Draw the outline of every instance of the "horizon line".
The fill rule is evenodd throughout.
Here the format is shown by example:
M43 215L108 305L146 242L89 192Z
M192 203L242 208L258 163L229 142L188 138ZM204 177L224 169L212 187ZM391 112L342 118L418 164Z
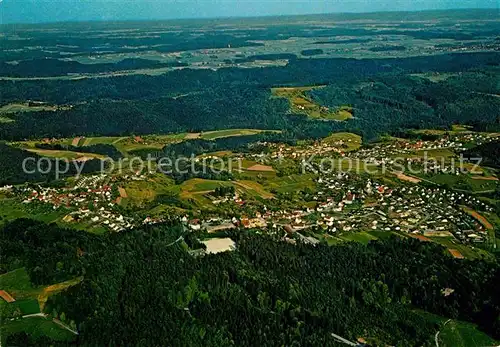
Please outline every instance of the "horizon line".
M405 10L389 10L360 12L356 11L326 12L316 12L300 14L271 14L267 15L247 16L243 15L239 16L191 17L163 18L139 19L110 19L108 20L104 19L70 20L53 21L25 22L0 23L0 26L21 25L29 26L59 24L95 23L119 23L142 22L194 21L242 19L274 18L291 17L333 15L355 15L372 14L395 13L413 13L436 12L458 11L460 12L471 11L496 11L500 13L500 1L496 7L483 7L461 8L431 9ZM1 0L0 2L0 10L1 8Z

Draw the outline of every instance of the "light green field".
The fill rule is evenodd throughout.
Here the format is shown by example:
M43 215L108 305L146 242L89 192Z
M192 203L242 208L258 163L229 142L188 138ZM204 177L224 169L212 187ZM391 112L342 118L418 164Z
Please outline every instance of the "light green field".
M140 141L136 141L133 137L117 138L112 144L119 150L123 153L125 153L136 150L160 150L164 147L169 144L176 143L183 141L187 133L178 133L180 134L156 135L152 135L142 136Z
M270 199L274 197L274 195L267 191L265 189L262 185L254 181L248 180L239 180L234 182L236 188L238 189L242 189L245 193L266 199Z
M245 180L231 181L222 181L195 178L184 182L180 185L181 189L180 198L187 200L191 200L208 209L213 209L214 205L210 202L212 201L206 197L206 194L215 191L216 188L233 186L241 194L245 194L248 196L256 198L269 199L273 198L273 195L264 187L257 182Z
M174 181L165 175L161 174L156 174L144 181L129 181L123 187L126 192L128 197L122 200L134 206L142 206L153 201L159 195L171 193L180 193L180 187L175 185Z
M19 310L23 315L36 314L40 312L40 307L38 301L35 299L30 299L28 300L16 300L15 302L7 304L11 307L8 309L11 309L15 311Z
M14 120L10 118L4 116L0 116L0 123L9 123L14 122Z
M340 149L345 147L345 151L352 151L356 150L360 148L362 144L362 139L359 135L351 133L343 132L333 133L329 136L323 139L322 142L326 144L333 145L338 145Z
M387 239L393 236L404 237L403 235L388 231L383 231L369 230L371 231L367 231L366 233L378 239L385 240L383 239Z
M272 179L267 180L264 185L267 190L275 189L277 192L284 193L289 193L298 191L302 191L307 188L313 190L317 187L314 181L315 175L311 174L305 174L303 175L295 174L287 176L283 177L276 177Z
M460 242L452 237L429 237L432 241L441 245L449 249L455 249L459 251L465 258L470 259L479 259L484 258L489 259L493 259L493 255L482 249L477 247L468 246Z
M459 189L469 191L473 193L479 192L483 192L494 191L499 183L494 180L489 180L473 179L471 176L465 175L458 176L449 174L437 174L428 179L434 183L446 186L452 189Z
M20 268L0 275L0 289L5 290L12 294L20 294L24 292L35 294L39 292L39 290L36 290L31 284L29 276L25 269L26 268Z
M243 136L254 135L263 132L263 130L255 129L226 129L228 130L223 130L204 132L200 134L200 138L207 140L211 140L219 138L238 136Z
M196 178L183 182L181 185L181 189L183 192L196 193L212 191L219 187L226 186L230 186L234 185L231 182L214 180L209 180Z
M350 232L348 233L343 233L339 235L339 239L340 238L347 241L353 241L367 245L370 241L379 239L377 237L369 233L365 232Z
M27 104L15 103L11 103L0 107L0 114L9 114L22 112L26 112L49 111L54 111L58 109L68 109L68 107L64 107L47 105L40 105L30 106L26 103Z
M447 149L431 149L429 150L422 150L416 151L412 154L406 155L407 156L402 156L400 157L418 158L422 158L427 157L429 161L433 158L437 160L440 164L441 160L441 159L445 159L447 163L449 159L455 157L455 153L451 150Z
M71 341L75 339L75 335L47 318L38 316L36 317L21 318L12 321L8 321L0 327L2 338L4 338L8 335L23 332L27 333L34 339L46 336L57 341Z
M442 330L439 336L439 341L442 342L442 346L449 347L476 347L495 346L499 345L499 341L496 341L484 333L478 330L476 326L470 323L457 321L451 320L453 321L448 322Z
M55 211L51 209L50 211L43 209L34 209L13 199L0 199L0 226L4 223L15 219L22 218L29 218L48 223L54 222L58 220L64 216L65 212L61 210L57 210Z
M419 77L425 79L426 79L432 82L441 82L458 75L455 73L440 73L430 72L428 73L419 73L411 74L411 76Z
M123 139L125 138L121 137L86 137L83 142L84 143L80 142L80 146L88 146L98 144L114 144L118 142Z
M181 189L180 198L186 201L191 202L198 206L207 210L212 210L215 208L210 199L208 199L205 195L215 190L216 188L226 186L233 186L232 182L221 181L213 180L208 180L196 178L183 182L180 186Z
M425 311L417 310L416 313L423 317L421 318L439 325L438 343L440 347L489 347L498 346L500 342L495 340L483 332L479 330L477 326L471 323L449 319L436 315L430 313Z
M345 240L334 236L329 235L327 236L318 237L318 235L316 235L317 238L321 240L325 240L329 246L339 245L340 244L344 242L345 242Z
M53 158L58 158L71 160L84 157L91 159L102 159L106 157L103 155L92 153L79 152L59 150L34 149L27 149L27 151L37 154L41 156Z
M466 132L471 130L473 128L470 126L457 124L453 124L452 127L452 131L455 132Z
M323 86L309 86L305 87L279 87L271 89L271 93L275 97L285 98L289 100L292 112L300 114L306 114L312 118L328 120L343 121L352 118L352 108L347 106L343 106L337 109L330 109L314 102L310 97L306 95L307 92L318 88L323 88Z

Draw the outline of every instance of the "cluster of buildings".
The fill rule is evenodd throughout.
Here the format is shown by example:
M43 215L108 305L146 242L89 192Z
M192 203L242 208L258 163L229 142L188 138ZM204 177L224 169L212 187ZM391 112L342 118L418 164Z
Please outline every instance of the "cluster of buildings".
M51 206L53 210L64 208L68 209L68 213L63 219L64 222L80 222L103 226L112 231L118 232L133 227L133 222L114 210L116 205L119 198L118 190L113 189L114 185L110 182L110 178L103 175L84 176L76 182L73 187L54 188L41 186L16 188L16 193L21 196L24 204L43 204Z
M453 237L465 243L482 243L487 240L488 230L477 217L466 211L467 208L482 212L492 212L493 208L473 196L466 194L440 188L428 188L416 185L406 185L391 187L371 179L352 174L339 173L335 175L320 177L317 181L318 188L312 198L316 206L288 211L284 210L256 212L255 215L229 219L215 218L206 221L185 219L184 222L193 230L205 230L212 232L240 227L247 228L258 228L272 230L279 227L283 227L290 232L299 232L303 234L309 231L325 233L334 235L345 232L364 231L399 232L428 237Z
M84 222L103 226L110 230L114 232L119 232L124 230L129 229L135 226L135 224L131 218L124 217L122 214L113 211L104 207L99 207L101 208L95 209L84 208L70 213L63 218L63 221L68 222Z
M493 141L497 138L486 134L476 133L458 133L447 136L443 136L435 140L409 140L399 139L395 141L379 143L368 147L362 148L354 152L349 153L349 158L364 160L370 163L379 164L392 164L399 154L402 158L406 155L413 154L417 151L423 152L444 149L454 150L459 153L466 150L468 144L479 145ZM425 158L417 158L415 159L408 159L408 161L423 161Z
M335 153L343 156L346 149L344 141L339 141L334 143L316 142L314 144L302 147L293 147L282 144L265 143L272 151L269 157L274 160L279 159L285 158L290 159L299 159L303 157L317 156Z
M262 206L242 209L240 215L228 219L215 214L207 220L191 219L187 216L178 217L188 229L195 231L202 230L214 232L236 228L252 228L272 230L283 228L289 233L300 233L300 237L310 243L318 242L311 236L303 236L319 232L333 235L338 233L360 231L400 232L427 237L453 237L465 243L481 243L487 241L488 227L481 218L479 212L494 212L492 207L471 195L441 188L430 188L417 185L403 184L393 188L368 176L343 172L337 173L318 173L315 192L309 194L307 207L290 210ZM148 218L136 222L131 218L122 215L116 207L126 195L125 190L119 187L112 177L103 175L83 176L70 187L59 188L38 186L28 186L17 188L6 186L0 190L11 191L20 196L24 204L49 204L54 210L65 208L69 210L63 220L67 222L80 222L103 226L112 231L117 232L131 228L138 224L150 224L161 223L167 218ZM348 153L348 144L341 140L332 143L318 142L305 146L292 147L281 144L263 143L272 148L270 158L277 160L282 158L299 159L305 156L321 156L332 154L353 159L359 159L379 165L392 163L396 155L407 156L408 162L420 163L422 159L408 157L418 151L445 149L463 151L469 143L479 144L491 141L492 137L484 134L463 132L450 135L434 140L401 140L380 143ZM243 206L247 204L237 192L229 192L225 195L209 197L214 205L229 203ZM143 180L147 177L140 174L120 177L125 180ZM460 174L451 167L439 167L443 172Z
M107 185L104 185L93 188L82 188L74 190L69 190L66 188L55 188L39 186L32 188L19 188L18 193L24 194L24 198L23 203L29 203L38 202L50 204L54 210L63 207L69 208L74 207L82 209L93 205L95 206L106 205L110 207L114 206L116 198L114 198L111 190L111 186Z
M242 206L247 202L239 196L241 195L239 195L236 191L234 194L218 197L213 199L212 202L215 205L219 205L223 203L233 203L237 205Z
M455 237L465 242L484 242L487 237L487 230L483 224L464 209L469 207L479 211L492 212L493 208L473 196L439 188L426 188L419 186L401 186L394 189L367 179L364 185L359 181L355 184L345 180L345 174L344 181L333 179L322 179L323 185L315 197L322 200L316 209L319 214L314 225L310 222L309 227L315 227L330 233L358 230L397 231L427 236L442 237ZM359 208L353 209L346 208L356 199L360 202ZM338 191L342 192L340 200ZM295 227L304 227L303 224Z

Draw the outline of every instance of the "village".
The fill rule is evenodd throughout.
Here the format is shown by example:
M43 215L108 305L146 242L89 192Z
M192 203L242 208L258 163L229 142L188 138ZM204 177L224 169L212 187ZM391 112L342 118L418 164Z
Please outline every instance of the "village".
M18 197L25 205L44 205L56 211L65 211L61 221L68 224L79 223L101 227L112 232L121 232L139 225L160 223L169 219L179 219L190 231L217 234L240 228L259 230L263 232L283 234L284 239L291 241L299 238L304 242L316 244L322 239L360 232L384 233L405 235L426 240L430 238L451 238L463 244L480 245L488 242L489 232L494 227L478 213L493 213L493 208L484 201L468 193L436 186L423 186L419 184L420 180L400 173L396 175L398 183L390 183L362 172L346 172L338 167L336 171L323 172L314 170L314 187L308 197L293 209L283 207L276 198L253 205L254 200L247 201L245 194L233 186L216 188L215 192L203 192L216 209L201 216L189 210L177 213L142 217L127 215L121 207L123 200L128 198L124 185L128 182L147 180L153 172L144 173L140 172L117 176L112 173L84 176L77 180L69 179L63 187L35 185L2 188ZM271 150L267 155L248 153L239 154L240 160L253 160L271 167L279 165L284 158L298 165L303 156L332 157L362 160L378 167L393 164L396 156L403 156L407 163L421 163L421 158L410 156L418 151L433 150L449 150L459 154L472 143L479 144L493 141L494 137L479 133L455 133L435 140L402 140L383 142L362 146L355 137L310 143L305 145L291 146L282 144L264 143ZM438 164L442 173L449 169ZM458 175L464 172L449 171Z
M38 204L48 206L53 210L63 210L68 212L61 220L66 223L81 222L98 225L115 232L119 232L137 225L131 218L124 216L115 209L119 204L122 197L122 189L112 182L112 177L104 175L93 175L89 176L85 176L76 181L72 187L63 187L57 188L49 187L45 187L41 185L10 188L16 195L22 197L22 203L28 205Z
M340 174L333 177L323 177L318 179L319 188L313 198L317 203L317 208L298 209L290 211L275 211L265 210L252 216L234 217L230 219L219 218L215 216L205 221L198 219L189 220L185 215L182 220L193 230L205 230L210 233L242 227L249 229L265 229L272 231L281 227L291 234L296 233L300 235L317 233L333 235L345 232L368 231L395 232L423 238L432 237L454 237L464 243L485 243L488 237L488 229L468 212L473 208L480 211L493 212L492 207L469 195L446 190L441 188L426 188L414 185L391 188L376 182L369 178L365 180L346 174ZM306 240L314 243L319 241L308 235Z

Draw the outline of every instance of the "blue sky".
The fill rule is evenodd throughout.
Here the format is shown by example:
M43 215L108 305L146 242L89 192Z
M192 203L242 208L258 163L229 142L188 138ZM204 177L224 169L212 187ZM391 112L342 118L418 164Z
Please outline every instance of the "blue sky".
M299 14L345 12L396 11L400 10L409 11L432 9L471 8L499 8L500 0L0 0L0 23L27 23L64 21L152 19L193 18L248 16Z

